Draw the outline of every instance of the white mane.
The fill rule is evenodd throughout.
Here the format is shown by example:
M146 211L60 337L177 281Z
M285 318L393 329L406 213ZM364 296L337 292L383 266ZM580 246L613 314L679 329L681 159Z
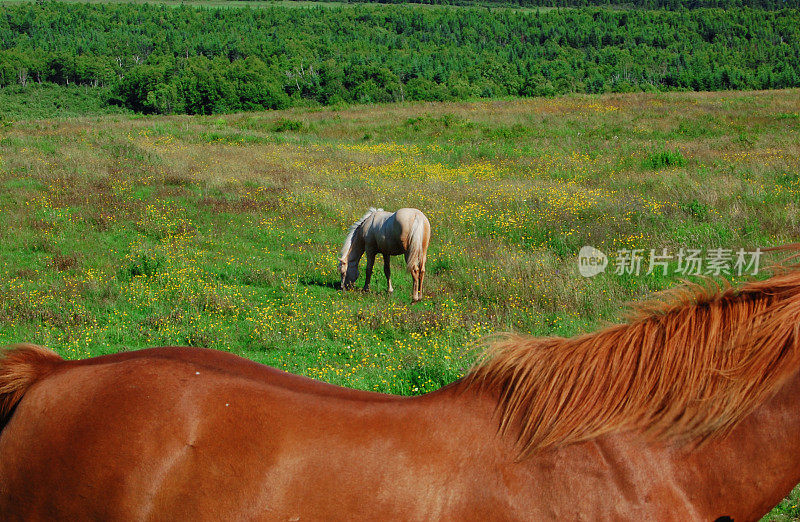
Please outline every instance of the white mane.
M370 207L368 211L358 220L349 227L344 243L339 256L340 259L346 258L350 250L354 234L360 225L371 215L375 212L384 211L380 208Z

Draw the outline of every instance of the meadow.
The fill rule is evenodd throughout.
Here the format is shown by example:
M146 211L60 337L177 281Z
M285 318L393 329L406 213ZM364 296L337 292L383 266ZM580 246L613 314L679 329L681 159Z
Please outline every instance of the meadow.
M354 388L409 395L431 391L459 377L472 364L482 339L495 332L513 330L542 335L574 335L623 318L626 303L679 283L678 276L604 273L590 279L579 276L576 255L582 245L592 245L609 254L621 249L758 248L800 240L800 89L777 91L697 93L645 93L441 103L411 103L202 116L134 116L122 114L0 121L0 344L27 341L47 345L69 359L158 345L195 345L228 351L295 373ZM388 295L382 271L376 270L371 292L337 290L336 257L347 227L370 206L421 208L430 219L433 233L423 302L410 305L410 279L400 258L393 260L395 294ZM769 516L774 520L797 520L799 490ZM764 255L763 265L781 257Z

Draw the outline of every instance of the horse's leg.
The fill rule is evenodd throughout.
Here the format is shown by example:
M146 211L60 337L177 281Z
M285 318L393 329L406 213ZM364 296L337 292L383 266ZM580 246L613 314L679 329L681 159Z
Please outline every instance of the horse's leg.
M367 261L366 265L365 278L364 291L368 291L370 287L370 283L373 270L373 267L376 255L376 252L367 251Z
M391 280L390 259L390 255L386 254L383 254L384 266L384 272L387 280L388 286L388 290L391 294L393 292L393 288Z
M421 299L423 290L423 284L425 276L425 268L426 258L427 257L423 256L420 266L419 279L418 290L419 294L419 298Z
M418 266L414 266L411 271L412 277L412 302L416 302L421 299L420 292L420 282L421 284L420 275L420 270Z

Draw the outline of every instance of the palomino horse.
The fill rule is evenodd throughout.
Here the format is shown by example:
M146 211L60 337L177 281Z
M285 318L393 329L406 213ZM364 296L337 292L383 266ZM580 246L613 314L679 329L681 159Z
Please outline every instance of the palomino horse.
M628 323L569 339L508 337L498 342L466 377L430 394L408 398L345 389L293 375L222 352L191 348L157 348L70 362L43 348L23 344L7 351L0 366L0 506L3 520L617 520L755 520L787 494L800 478L800 271L793 271L734 290L685 289L666 302L651 303Z
M350 227L339 257L339 270L341 278L341 286L343 290L351 287L358 278L358 265L361 257L366 251L367 259L364 290L369 290L376 253L382 253L384 262L384 272L387 279L389 292L393 292L390 271L390 256L404 254L407 268L413 276L412 298L414 302L421 300L427 253L430 236L430 223L422 211L412 208L403 208L394 213L386 212L381 209L370 208L368 212Z

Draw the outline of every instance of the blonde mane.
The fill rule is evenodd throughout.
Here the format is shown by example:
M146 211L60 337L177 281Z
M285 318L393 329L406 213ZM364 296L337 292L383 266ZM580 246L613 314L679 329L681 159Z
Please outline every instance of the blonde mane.
M666 297L639 305L629 322L573 338L536 338L508 335L492 344L466 378L467 386L497 392L502 432L516 432L521 459L543 449L589 440L611 432L638 430L655 438L685 444L727 432L773 394L800 369L800 270L793 268L764 281L751 282L737 289L725 284L689 285L666 293Z
M340 252L339 259L342 260L346 260L352 244L354 234L360 225L373 213L383 211L383 209L381 208L370 207L368 211L358 220L349 227L343 246Z

